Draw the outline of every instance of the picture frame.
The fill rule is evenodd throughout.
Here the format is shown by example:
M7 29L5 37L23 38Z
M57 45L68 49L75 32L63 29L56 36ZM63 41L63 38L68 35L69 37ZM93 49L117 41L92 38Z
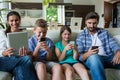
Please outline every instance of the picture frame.
M70 28L73 30L81 30L82 21L82 17L72 17L71 19Z

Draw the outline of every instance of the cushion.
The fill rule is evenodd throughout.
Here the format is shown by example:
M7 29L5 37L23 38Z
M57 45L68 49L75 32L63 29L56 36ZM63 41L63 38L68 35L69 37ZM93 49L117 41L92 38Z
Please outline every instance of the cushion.
M10 73L6 72L0 71L0 80L12 80L12 75Z
M117 42L120 46L120 35L116 35L112 37L117 41Z

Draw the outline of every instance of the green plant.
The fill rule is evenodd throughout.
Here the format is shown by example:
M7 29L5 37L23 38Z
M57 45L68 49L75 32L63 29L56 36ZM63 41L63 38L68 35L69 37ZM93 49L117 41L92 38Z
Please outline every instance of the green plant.
M51 22L53 19L56 23L58 20L57 11L57 7L53 6L51 6L47 8L46 11L46 16L47 14L46 18L48 22Z
M1 12L9 11L9 9L7 8L0 8L0 29L3 29L7 28L7 24L3 22L3 15L2 17L3 13ZM11 3L11 1L9 0L7 1L0 1L0 5L3 3Z
M55 0L43 0L43 5L48 7L49 3L55 3Z

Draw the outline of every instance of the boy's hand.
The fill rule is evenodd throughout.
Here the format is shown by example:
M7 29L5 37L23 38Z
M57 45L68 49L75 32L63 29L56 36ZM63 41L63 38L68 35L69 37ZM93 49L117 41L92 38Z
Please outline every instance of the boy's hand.
M37 46L38 49L47 50L48 50L48 45L47 47L46 41L42 41L44 42L39 42Z

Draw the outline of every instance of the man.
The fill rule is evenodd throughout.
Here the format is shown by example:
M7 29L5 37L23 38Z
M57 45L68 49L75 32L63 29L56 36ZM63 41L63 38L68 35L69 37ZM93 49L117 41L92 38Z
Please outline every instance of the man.
M78 51L80 54L79 60L83 62L83 65L84 63L86 67L90 70L91 74L92 80L106 80L105 74L105 70L104 67L106 68L110 67L108 68L113 68L120 69L120 47L116 42L112 36L108 33L108 31L101 28L98 28L97 25L99 21L99 15L95 12L90 12L90 14L89 12L85 18L85 23L87 27L84 31L77 36L76 43L78 46Z

